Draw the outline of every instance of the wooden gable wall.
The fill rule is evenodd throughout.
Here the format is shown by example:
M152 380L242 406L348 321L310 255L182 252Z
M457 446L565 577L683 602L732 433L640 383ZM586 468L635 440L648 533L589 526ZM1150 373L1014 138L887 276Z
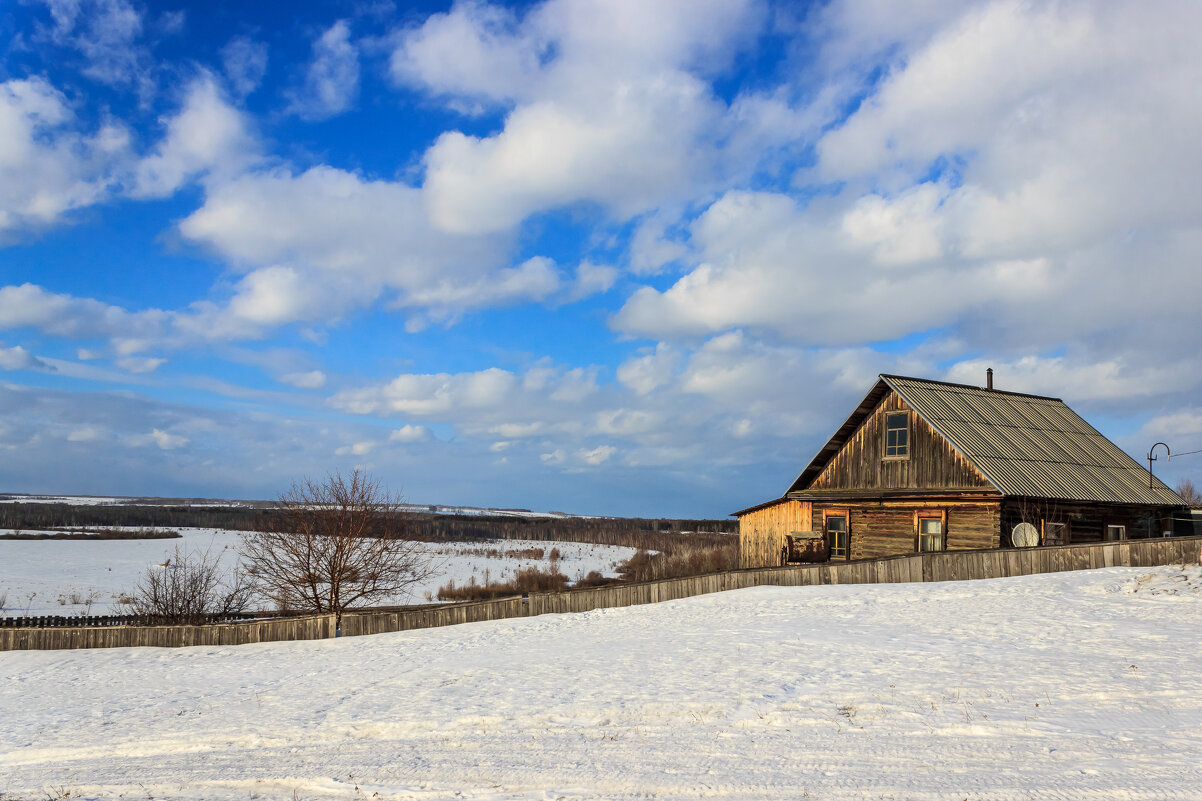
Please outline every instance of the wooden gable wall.
M940 435L908 407L897 393L890 391L806 489L824 490L957 489L991 489L991 484ZM885 460L884 453L886 414L895 411L910 411L909 458Z
M813 528L811 513L812 503L790 500L783 500L776 503L763 505L752 511L739 515L740 568L776 566L782 564L782 551L786 543L786 535L794 534L807 535Z

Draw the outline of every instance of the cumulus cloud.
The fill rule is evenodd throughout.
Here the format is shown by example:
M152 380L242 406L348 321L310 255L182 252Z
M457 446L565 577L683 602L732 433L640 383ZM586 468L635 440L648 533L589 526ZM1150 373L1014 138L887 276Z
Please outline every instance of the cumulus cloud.
M451 232L506 231L537 212L584 202L596 204L623 220L665 203L687 200L728 170L745 169L751 154L725 152L720 141L736 128L735 119L701 76L730 57L763 22L757 3L710 2L685 5L667 2L601 3L588 0L548 0L519 19L511 12L479 3L462 3L403 33L391 60L394 79L444 98L456 108L478 103L511 105L501 132L484 137L445 132L425 154L425 190L434 223Z
M180 223L182 236L208 247L234 264L254 268L237 286L228 306L211 311L219 317L218 328L256 327L305 320L327 320L381 299L410 315L410 331L432 323L453 323L469 310L527 302L571 301L606 288L616 276L603 267L581 266L574 281L565 280L552 260L536 256L512 267L506 262L513 243L509 235L454 235L438 230L430 221L420 190L401 182L366 179L356 174L328 167L315 167L298 175L286 170L250 173L209 188L204 205Z
M436 94L497 102L509 101L527 88L539 71L540 43L525 41L515 14L510 9L479 2L457 3L450 12L430 15L420 26L402 32L398 46L391 55L390 70L393 79L400 84L420 86Z
M58 222L69 211L92 204L107 196L117 179L121 162L128 157L129 136L125 129L114 123L104 123L91 135L79 134L74 113L64 95L43 79L34 78L0 82L0 241L11 231Z
M394 430L390 433L389 440L393 442L408 443L422 442L430 439L432 436L430 429L425 426L411 424L407 424L399 428Z
M351 40L349 23L341 19L324 32L313 44L313 57L306 69L303 85L293 91L289 110L307 119L323 119L342 113L351 107L358 93L359 79L358 49Z
M158 336L169 315L165 311L151 310L136 313L92 299L50 292L37 285L26 283L0 287L0 329L32 328L56 336L80 338L93 337L111 337Z
M213 75L203 74L187 85L181 106L176 114L161 120L165 128L165 136L153 152L137 164L131 194L136 197L150 198L170 195L187 181L203 174L233 175L257 159L258 145L243 114L226 102Z

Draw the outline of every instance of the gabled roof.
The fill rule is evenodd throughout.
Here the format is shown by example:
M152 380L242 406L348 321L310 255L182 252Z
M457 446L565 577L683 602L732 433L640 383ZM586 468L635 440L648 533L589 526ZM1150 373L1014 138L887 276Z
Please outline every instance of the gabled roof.
M881 375L872 389L791 486L789 492L805 490L891 389L1004 495L1111 503L1183 506L1183 500L1157 478L1149 488L1149 472L1080 417L1059 399L893 375Z

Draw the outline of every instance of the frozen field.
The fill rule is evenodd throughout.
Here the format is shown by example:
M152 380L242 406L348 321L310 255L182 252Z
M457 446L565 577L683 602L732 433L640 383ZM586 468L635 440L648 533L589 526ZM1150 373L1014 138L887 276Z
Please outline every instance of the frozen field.
M82 541L74 540L0 540L0 599L6 598L4 615L79 615L89 608L92 615L112 614L121 593L132 589L148 565L162 563L173 555L177 546L183 551L198 550L223 555L222 563L232 568L242 533L235 531L179 528L182 539ZM551 548L559 549L559 571L573 580L595 570L613 576L615 567L635 553L634 548L574 543L513 540L422 544L443 568L441 575L423 585L414 587L407 597L391 599L391 604L424 603L437 592L438 587L453 579L458 586L469 582L473 576L481 584L486 576L494 581L507 581L517 569L534 565L548 568ZM508 552L541 547L545 552L541 560L505 557ZM82 601L92 598L91 607Z
M0 792L17 799L112 797L171 799L403 799L706 798L739 799L1198 799L1202 794L1202 583L1198 567L1096 571L946 584L756 588L657 605L328 641L164 650L151 649L0 653Z

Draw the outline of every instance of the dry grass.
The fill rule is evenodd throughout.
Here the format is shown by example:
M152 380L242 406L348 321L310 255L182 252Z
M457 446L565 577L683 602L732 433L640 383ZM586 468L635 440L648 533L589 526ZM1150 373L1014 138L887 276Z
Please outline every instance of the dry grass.
M458 586L452 581L440 588L437 595L439 600L448 601L475 601L527 594L531 592L558 592L567 588L568 578L559 571L555 564L546 570L533 567L518 570L511 582L476 584L474 578L466 585Z
M640 551L617 570L625 581L640 582L691 576L736 569L739 562L738 542L734 541L715 546L679 544L669 550L657 553Z

